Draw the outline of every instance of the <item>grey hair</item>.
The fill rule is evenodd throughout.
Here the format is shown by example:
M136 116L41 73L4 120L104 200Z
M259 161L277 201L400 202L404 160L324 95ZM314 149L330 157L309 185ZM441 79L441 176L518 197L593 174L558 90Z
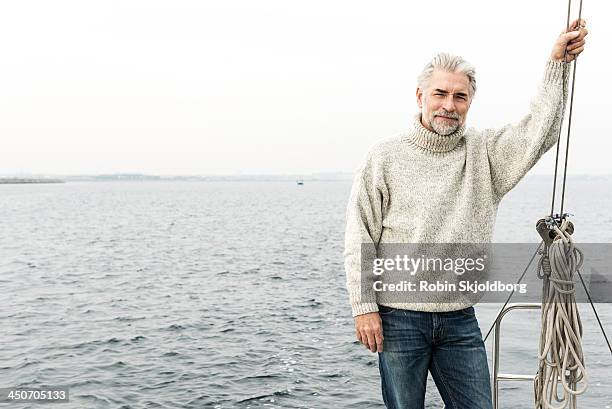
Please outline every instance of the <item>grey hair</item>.
M469 87L470 97L473 97L476 91L476 85L475 70L474 66L459 56L451 55L447 53L439 53L426 65L417 80L418 87L422 89L426 88L434 70L437 69L443 70L447 72L457 72L465 74L468 78L469 82Z

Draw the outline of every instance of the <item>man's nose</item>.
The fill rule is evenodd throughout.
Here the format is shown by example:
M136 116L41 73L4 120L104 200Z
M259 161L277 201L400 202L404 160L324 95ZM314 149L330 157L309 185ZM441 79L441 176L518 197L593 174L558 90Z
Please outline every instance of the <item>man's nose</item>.
M453 95L447 95L445 99L444 98L443 107L444 109L449 112L454 112L455 110L454 98Z

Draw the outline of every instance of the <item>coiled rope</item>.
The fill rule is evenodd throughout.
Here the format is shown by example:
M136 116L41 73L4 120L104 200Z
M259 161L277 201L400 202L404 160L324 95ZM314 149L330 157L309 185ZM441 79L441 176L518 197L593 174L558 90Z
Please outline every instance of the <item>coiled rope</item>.
M570 222L565 218L559 227L555 222L551 226L556 235L552 243L547 244L538 264L537 276L543 280L541 321L542 319L538 359L539 365L534 384L536 409L551 409L576 408L576 396L584 393L588 385L582 346L582 325L575 298L574 278L583 261L583 253L574 245L571 235ZM559 404L553 404L553 399Z

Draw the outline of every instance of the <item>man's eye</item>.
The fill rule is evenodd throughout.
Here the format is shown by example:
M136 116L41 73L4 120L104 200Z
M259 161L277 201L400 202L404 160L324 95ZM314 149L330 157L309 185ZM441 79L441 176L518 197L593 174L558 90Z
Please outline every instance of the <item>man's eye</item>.
M458 96L458 98L462 100L466 100L466 98L462 96Z

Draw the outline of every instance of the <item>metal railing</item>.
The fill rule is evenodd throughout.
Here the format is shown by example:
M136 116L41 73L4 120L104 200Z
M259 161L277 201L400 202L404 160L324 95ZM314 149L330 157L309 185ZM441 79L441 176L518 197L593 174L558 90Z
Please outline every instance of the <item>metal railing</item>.
M502 309L494 326L494 339L492 371L493 401L494 409L499 409L499 381L534 381L536 375L524 375L505 373L499 373L499 359L501 332L501 322L503 317L509 312L513 310L524 309L541 309L541 304L537 303L519 303L508 305Z

